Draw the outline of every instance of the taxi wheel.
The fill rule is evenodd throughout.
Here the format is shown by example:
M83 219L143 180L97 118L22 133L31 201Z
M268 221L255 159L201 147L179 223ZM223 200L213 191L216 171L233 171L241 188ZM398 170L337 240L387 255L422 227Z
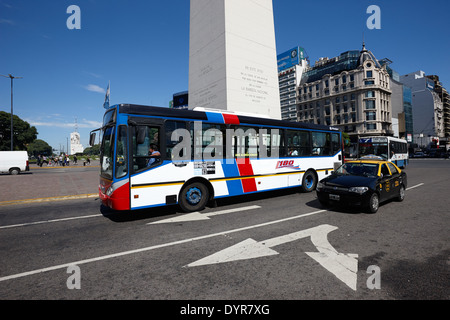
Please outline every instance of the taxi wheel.
M373 193L370 198L369 202L369 206L368 208L370 213L376 213L378 211L379 207L379 198L378 194L374 193Z
M402 202L404 200L405 196L405 189L404 185L401 185L399 190L399 194L397 198L397 201Z

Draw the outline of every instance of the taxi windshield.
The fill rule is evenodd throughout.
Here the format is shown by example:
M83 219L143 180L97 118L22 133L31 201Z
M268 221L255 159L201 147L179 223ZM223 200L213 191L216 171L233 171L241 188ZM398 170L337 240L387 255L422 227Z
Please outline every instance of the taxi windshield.
M374 163L346 163L340 167L336 172L336 174L341 175L354 175L359 176L376 177L378 173L378 164Z

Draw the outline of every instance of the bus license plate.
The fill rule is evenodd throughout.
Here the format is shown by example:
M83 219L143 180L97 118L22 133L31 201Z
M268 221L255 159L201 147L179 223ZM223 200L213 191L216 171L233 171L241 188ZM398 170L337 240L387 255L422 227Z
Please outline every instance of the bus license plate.
M340 200L340 196L338 195L330 194L329 196L330 200L340 201L338 200Z

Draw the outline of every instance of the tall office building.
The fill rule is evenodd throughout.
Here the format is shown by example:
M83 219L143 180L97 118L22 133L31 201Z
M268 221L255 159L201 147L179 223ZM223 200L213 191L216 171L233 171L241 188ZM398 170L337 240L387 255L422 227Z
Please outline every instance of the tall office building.
M279 119L281 118L274 25L272 0L191 0L190 15L189 89L189 108L201 107L258 114Z
M278 63L280 99L282 120L297 121L297 88L299 85L304 71L308 64L305 50L301 47L296 47L277 56Z
M425 145L434 138L446 138L450 137L450 105L449 96L447 90L443 88L437 76L427 76L424 71L417 71L401 76L400 81L411 88L412 92L412 105L414 117L414 122L415 140L421 144Z

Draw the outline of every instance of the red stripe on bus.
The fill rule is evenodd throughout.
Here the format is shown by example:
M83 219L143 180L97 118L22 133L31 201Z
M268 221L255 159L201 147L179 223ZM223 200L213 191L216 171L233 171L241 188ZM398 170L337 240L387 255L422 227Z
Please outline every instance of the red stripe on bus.
M222 114L225 122L225 124L240 124L240 123L239 119L237 115L227 114Z
M237 158L236 162L238 166L240 176L253 176L254 174L252 166L250 162L250 159L246 158ZM257 190L256 182L255 178L246 178L248 179L243 179L241 180L244 194L245 193L252 192L256 192Z

